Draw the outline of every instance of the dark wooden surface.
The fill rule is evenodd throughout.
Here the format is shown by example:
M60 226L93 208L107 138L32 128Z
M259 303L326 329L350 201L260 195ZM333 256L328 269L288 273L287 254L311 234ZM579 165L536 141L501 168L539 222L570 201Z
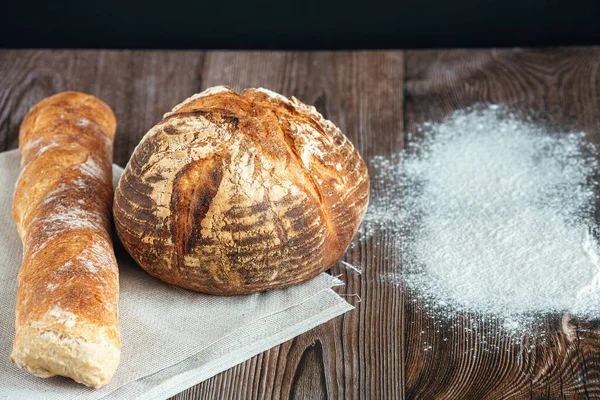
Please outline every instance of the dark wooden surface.
M551 123L588 132L593 140L600 144L600 48L527 50L338 52L191 52L117 51L0 51L0 150L16 148L19 125L28 108L44 97L63 90L79 90L97 95L112 107L119 121L114 160L123 166L140 138L174 105L190 95L217 84L227 84L236 89L263 86L313 105L341 128L356 145L367 160L376 155L389 156L403 149L405 134L423 121L440 119L452 111L479 102L504 103ZM600 398L600 331L597 323L570 320L562 322L559 316L549 316L541 330L547 331L544 342L527 338L513 343L505 337L486 335L499 350L489 351L489 342L484 347L476 331L453 330L450 323L440 325L423 311L418 298L388 277L401 269L396 251L395 236L382 230L375 237L350 249L345 260L364 269L361 276L338 264L332 268L332 274L341 274L346 286L338 290L346 296L357 309L295 338L174 397L178 399L269 399L273 398L322 399L461 399ZM494 332L494 321L479 326L479 332ZM374 184L372 197L384 192L387 186ZM465 322L470 316L464 315L451 322Z

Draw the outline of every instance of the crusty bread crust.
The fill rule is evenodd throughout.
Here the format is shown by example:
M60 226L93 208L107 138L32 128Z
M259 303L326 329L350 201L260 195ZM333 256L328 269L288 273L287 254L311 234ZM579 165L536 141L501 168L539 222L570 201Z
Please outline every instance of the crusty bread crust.
M343 256L365 213L369 194L369 178L365 163L355 148L336 126L312 108L293 97L289 99L265 89L247 89L240 93L221 85L195 95L178 105L147 133L135 150L115 192L114 214L117 231L125 247L137 262L151 274L167 282L201 292L225 295L250 293L280 288L306 281L326 270Z
M76 92L63 92L45 99L33 107L22 122L19 137L19 146L22 154L21 173L16 185L13 206L13 216L24 246L23 263L19 273L16 309L16 331L11 360L21 367L40 377L63 375L89 386L98 387L108 382L116 370L120 356L120 341L118 329L118 269L112 245L110 219L112 199L111 173L112 152L116 121L111 109L94 96Z

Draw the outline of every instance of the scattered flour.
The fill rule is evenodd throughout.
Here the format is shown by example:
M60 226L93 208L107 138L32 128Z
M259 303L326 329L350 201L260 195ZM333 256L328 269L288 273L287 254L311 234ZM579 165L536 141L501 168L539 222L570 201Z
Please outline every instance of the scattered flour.
M98 269L91 260L81 257L79 257L79 260L86 268L91 274L96 274L98 271Z
M53 291L59 286L58 284L48 283L47 286L47 290L52 292Z
M499 105L457 112L440 124L426 124L420 128L419 135L406 150L395 159L372 159L373 184L383 194L373 199L363 225L363 238L370 237L374 230L383 228L396 234L403 273L382 275L384 281L406 285L429 309L448 312L472 312L497 318L507 331L517 331L544 314L568 314L573 317L595 319L600 317L600 263L595 216L597 164L595 147L586 141L583 133L550 132L547 128L522 119Z
M37 157L41 156L44 152L53 148L57 148L61 146L60 144L55 142L52 142L48 144L40 147L41 148L37 149L36 155Z
M58 306L54 306L46 315L52 318L52 322L63 324L65 327L69 328L73 327L76 323L77 319L77 315L71 312L62 309Z
M82 117L80 117L78 121L74 124L77 126L84 128L91 124L91 122L89 119Z
M80 169L84 175L85 175L98 180L103 181L106 179L106 174L104 170L94 159L91 155L88 155L86 162L79 165L76 168Z

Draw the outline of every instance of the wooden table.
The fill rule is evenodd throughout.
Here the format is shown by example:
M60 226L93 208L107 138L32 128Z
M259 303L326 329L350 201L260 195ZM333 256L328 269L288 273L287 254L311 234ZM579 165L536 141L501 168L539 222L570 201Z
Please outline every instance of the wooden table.
M503 103L566 128L585 130L600 145L600 48L560 48L538 50L464 50L438 51L322 52L79 51L0 51L0 150L16 148L19 125L28 108L44 97L68 89L93 93L111 105L119 119L114 161L124 166L138 141L173 105L211 85L227 84L236 89L263 86L313 105L342 129L368 161L374 155L389 156L404 149L405 134L426 120L439 120L452 111L477 102ZM221 374L174 397L180 399L236 398L363 399L600 398L600 324L573 320L574 333L565 332L558 316L548 317L543 329L550 333L544 345L526 339L514 345L508 339L498 338L499 352L481 352L476 334L433 325L435 321L423 312L418 298L383 276L401 271L395 237L385 230L369 241L357 244L344 259L363 268L362 276L337 264L330 272L341 275L347 286L340 289L356 309ZM374 185L372 197L384 192L385 185ZM433 346L424 352L423 343Z

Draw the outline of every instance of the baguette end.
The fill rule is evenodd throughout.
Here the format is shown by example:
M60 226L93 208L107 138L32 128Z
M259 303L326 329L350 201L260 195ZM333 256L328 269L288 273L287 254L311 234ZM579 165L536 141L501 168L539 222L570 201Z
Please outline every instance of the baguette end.
M99 388L110 381L117 368L120 358L120 349L118 345L110 341L108 337L100 337L93 341L67 334L56 329L42 328L29 326L20 329L15 338L13 349L10 359L19 367L39 377L46 378L58 375L68 377L91 388Z

